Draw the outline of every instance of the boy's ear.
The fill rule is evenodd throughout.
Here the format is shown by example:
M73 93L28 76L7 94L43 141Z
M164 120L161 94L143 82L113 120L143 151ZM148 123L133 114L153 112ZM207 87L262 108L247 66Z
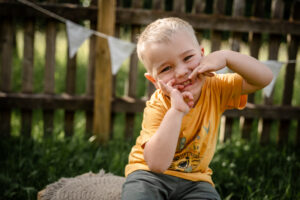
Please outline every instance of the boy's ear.
M153 76L149 73L148 72L144 74L145 77L154 84L157 89L158 87L156 86L158 86L156 81Z
M201 45L200 47L201 51L201 56L204 56L204 49Z

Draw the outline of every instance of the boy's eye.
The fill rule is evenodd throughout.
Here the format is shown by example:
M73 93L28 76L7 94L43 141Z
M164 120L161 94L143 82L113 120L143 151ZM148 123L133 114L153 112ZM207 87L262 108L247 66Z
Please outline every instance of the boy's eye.
M171 66L167 66L163 68L160 73L165 72L171 69Z
M184 57L184 61L186 61L190 60L191 57L192 59L193 55L189 55L189 56Z

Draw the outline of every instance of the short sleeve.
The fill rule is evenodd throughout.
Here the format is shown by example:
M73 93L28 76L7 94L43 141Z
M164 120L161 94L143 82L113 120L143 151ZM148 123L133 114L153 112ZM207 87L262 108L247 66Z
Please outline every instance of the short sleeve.
M168 99L165 96L164 98L162 93L157 91L156 94L152 95L151 100L147 101L143 116L142 129L140 133L140 135L137 141L142 147L143 147L146 142L153 136L159 127L164 117L164 116L168 109L169 105Z
M232 109L236 108L238 109L242 109L246 106L247 100L248 95L242 95L242 89L243 79L239 74L235 73L229 73L231 74L226 74L218 75L219 83L219 85L221 88L220 92L221 106L222 111L225 111L227 109Z

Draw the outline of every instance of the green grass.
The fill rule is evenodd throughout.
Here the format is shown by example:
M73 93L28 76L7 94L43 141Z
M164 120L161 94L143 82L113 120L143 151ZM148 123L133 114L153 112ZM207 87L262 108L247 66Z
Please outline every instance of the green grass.
M76 111L75 116L74 136L66 139L63 128L64 110L56 110L54 116L54 132L52 136L44 138L43 131L42 110L33 110L32 134L30 138L20 135L20 110L16 109L12 113L12 137L0 140L0 199L36 199L36 193L47 185L63 177L73 177L89 171L97 172L102 168L117 175L124 175L124 168L127 162L129 152L135 141L124 138L125 122L125 113L116 113L111 141L104 145L93 143L89 134L85 133L85 111ZM234 124L232 141L217 145L217 151L211 165L214 172L213 178L217 188L223 199L300 199L300 181L297 175L300 170L299 150L294 147L297 125L297 121L292 121L289 132L289 144L280 150L275 145L278 132L278 120L272 124L271 144L264 147L258 145L259 137L258 125L260 120L256 119L253 125L252 140L247 142L242 140L239 120L235 120ZM56 43L57 47L56 57L55 88L55 93L63 93L65 89L66 63L67 49L66 36L63 31L59 31ZM42 30L35 34L34 81L34 92L39 93L43 92L43 84L45 56L45 36ZM13 81L12 88L13 92L20 92L22 80L22 54L24 46L22 42L24 36L21 31L17 31L17 44L13 60ZM85 82L87 70L88 41L86 41L80 49L77 57L76 94L85 94ZM122 66L117 76L116 89L116 96L125 96L129 68L127 60ZM147 82L143 75L146 70L139 63L136 96L141 97L146 95L145 90ZM274 104L279 104L282 100L284 69L282 69L276 83L274 95ZM297 63L294 93L292 104L300 106L300 78L300 65ZM135 120L133 139L137 137L141 127L142 113L137 113ZM279 53L279 60L287 61L286 45L282 43ZM267 60L267 45L263 44L259 56L259 60ZM255 98L257 103L263 103L262 92L257 92ZM249 54L249 48L243 43L241 47L242 53ZM204 39L203 44L209 54L210 42ZM129 38L128 32L122 28L121 33L125 39ZM223 42L222 47L226 50L229 46L228 42Z
M100 146L89 142L88 138L78 135L68 138L60 138L58 134L49 138L45 138L40 141L24 137L13 137L5 140L1 140L0 151L1 158L0 167L1 171L0 176L0 199L35 199L38 191L42 189L48 184L56 181L62 177L72 177L90 171L97 173L102 168L108 171L120 175L124 175L123 168L127 162L128 153L131 147L131 143L123 140L111 140L108 144Z
M265 146L261 146L256 142L252 142L240 140L234 140L218 146L218 148L211 165L214 172L213 178L216 184L216 187L220 194L225 199L300 199L300 177L297 175L300 169L299 150L292 146L287 146L281 149L273 145Z
M97 173L100 169L104 169L117 175L124 176L124 168L127 163L128 155L132 146L134 141L126 141L122 139L114 139L103 145L98 145L89 141L87 137L79 134L69 138L60 137L58 133L51 137L38 141L32 138L20 137L14 137L0 141L0 154L1 158L0 165L0 199L35 199L37 192L44 188L48 184L52 183L63 177L73 177L90 171ZM213 178L217 189L223 199L300 199L300 177L297 175L300 170L300 151L293 146L287 146L281 150L271 145L264 147L259 145L255 142L244 141L239 139L223 144L219 144L214 158L210 166L214 170Z

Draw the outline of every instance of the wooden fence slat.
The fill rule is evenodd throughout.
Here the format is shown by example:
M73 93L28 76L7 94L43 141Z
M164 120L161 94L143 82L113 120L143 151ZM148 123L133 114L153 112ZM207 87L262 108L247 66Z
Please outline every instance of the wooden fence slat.
M185 11L185 0L173 0L173 11L181 13L184 13Z
M128 81L128 87L126 93L127 97L135 98L136 96L136 90L138 71L138 57L136 52L135 52L131 55L130 60L130 65ZM135 112L130 112L132 113L126 113L125 122L126 120L125 127L125 137L129 139L133 138L134 126ZM134 44L135 43L137 42L136 37L139 33L140 31L140 27L138 26L132 25L131 28L131 40ZM132 3L132 7L135 8L142 8L143 4L142 5L143 1L139 0L133 0Z
M66 93L70 95L74 94L75 93L76 81L76 59L77 55L75 54L73 58L69 58L69 55L67 59L67 64L66 83ZM65 111L65 133L67 136L71 136L74 132L74 117L75 113L74 111L66 110ZM68 52L67 54L68 55Z
M237 17L242 16L244 15L245 5L245 0L234 0L233 3L233 11L232 13L233 17ZM225 131L224 140L230 139L232 134L233 128L232 129L235 118L226 117L225 126ZM231 42L231 49L238 52L240 51L240 47L241 37L242 37L241 33L233 32L233 34Z
M117 82L117 75L112 75L112 99L115 99L116 98ZM115 112L111 112L111 116L110 121L111 119L110 128L110 132L113 133L114 133L114 125L116 117L116 113ZM117 24L115 27L115 37L119 38L120 36L121 26ZM110 137L113 137L113 135L110 135Z
M259 33L252 33L252 37L250 39L250 55L253 57L258 59L259 51L261 44L261 34ZM242 130L242 138L246 139L250 139L251 137L252 126L254 121L253 119L249 118L245 118L245 119ZM256 17L263 18L264 10L264 5L265 1L255 0L253 3L253 7L254 11L253 15ZM254 101L255 93L253 93L248 95L248 102L250 103L254 103Z
M278 53L281 40L281 36L279 35L270 35L269 48L269 60L277 60L278 58ZM271 125L272 127L273 120L267 119L263 119L263 127L260 142L262 144L268 144L270 141ZM282 18L283 14L283 5L284 5L282 0L273 0L272 5L272 18L278 19ZM273 91L270 97L266 97L265 96L264 101L266 105L272 105L273 103Z
M0 45L2 46L1 69L0 90L3 92L7 92L7 93L11 92L12 69L12 65L13 45L13 36L14 28L12 20L6 18L1 20L2 24L2 42ZM10 128L11 113L11 109L9 108L2 108L0 114L0 132L2 136L9 136L10 134L11 126Z
M212 30L211 33L211 52L213 52L218 50L221 48L222 36L222 32L220 31ZM213 14L216 15L224 15L225 13L225 1L223 0L215 0L213 6ZM224 141L230 137L231 131L231 127L228 125L227 124L231 123L232 120L230 119L229 119L225 121L227 129L226 129L224 134L223 141Z
M33 91L33 72L34 58L33 60L34 54L34 19L28 19L30 20L26 20L24 28L24 54L23 59L22 88L22 92L25 93L32 93ZM32 117L32 110L25 110L23 109L21 113L21 134L24 135L29 136L31 135Z
M222 33L221 31L217 31L213 30L211 34L212 41L211 48L211 52L215 51L220 49L221 45L222 37ZM213 14L216 15L224 15L225 13L225 0L215 0L213 6Z
M0 55L2 59L3 45L2 45L4 42L3 33L2 24L3 26L3 21L4 20L0 19ZM0 73L2 71L1 68L1 64L0 67ZM0 88L1 86L1 80L0 82Z
M152 3L152 8L153 6L152 10L157 11L163 11L165 8L165 3L164 5L165 0L153 0ZM147 85L147 97L150 98L152 94L153 94L156 89L155 87L150 81L146 80L147 82L146 81Z
M95 48L96 50L96 36L94 35L92 35L89 40L89 56L88 67L86 83L86 95L89 96L94 96L94 84L95 78L94 80L95 68L95 61L96 53ZM86 120L86 125L85 130L87 134L91 134L93 130L93 112L91 111L87 111L85 112ZM97 28L97 21L95 20L91 20L90 23L90 27L92 30L96 30ZM95 6L97 5L97 1L95 0L94 0L91 2L91 6Z
M12 69L12 64L13 44L13 29L14 29L12 20L10 19L3 19L2 21L3 41L2 46L3 52L2 50L1 67L1 86L0 90L4 92L9 92L11 91Z
M204 12L206 5L206 1L204 0L194 0L192 12L193 13L197 14L198 13L204 13Z
M55 92L55 63L56 41L56 23L53 19L49 19L48 21L47 19L46 32L46 58L45 62L44 83L44 93L47 94L54 94ZM45 110L44 108L43 112L44 130L44 136L50 136L54 129L54 110ZM49 2L53 3L57 0L51 0Z
M282 105L291 105L294 87L294 83L296 68L296 63L289 63L286 68L285 75L284 83L283 98ZM289 129L291 122L290 120L281 120L279 126L278 142L280 146L281 146L288 141ZM300 40L299 36L295 36L291 35L291 38L289 42L288 40L288 60L296 60L298 52ZM291 17L295 20L300 20L299 8L300 10L300 2L296 1L294 6L293 7L294 12L292 12L293 16ZM298 120L298 130L300 125Z
M164 10L164 6L166 6L164 4L165 0L152 0L152 9L155 10Z
M54 94L55 90L55 81L54 77L55 73L55 63L56 41L56 23L52 20L48 20L46 30L46 59L45 63L44 84L44 93L47 94ZM53 132L54 126L54 110L43 110L44 130L44 136L48 136L49 135Z
M107 40L99 37L97 38L96 53L96 57L95 76L94 115L93 130L94 134L98 136L98 140L101 142L107 142L109 138L110 134L111 103L111 96L112 82L110 58ZM98 0L98 12L97 31L110 35L114 35L115 17L115 0L108 1L104 0Z
M297 133L296 138L296 146L299 147L300 145L300 120L298 120L297 123L297 130L296 135Z
M200 14L204 13L206 5L206 1L204 0L195 0L193 4L192 13L195 14ZM199 43L200 45L203 37L201 32L197 31L196 32L196 36Z

